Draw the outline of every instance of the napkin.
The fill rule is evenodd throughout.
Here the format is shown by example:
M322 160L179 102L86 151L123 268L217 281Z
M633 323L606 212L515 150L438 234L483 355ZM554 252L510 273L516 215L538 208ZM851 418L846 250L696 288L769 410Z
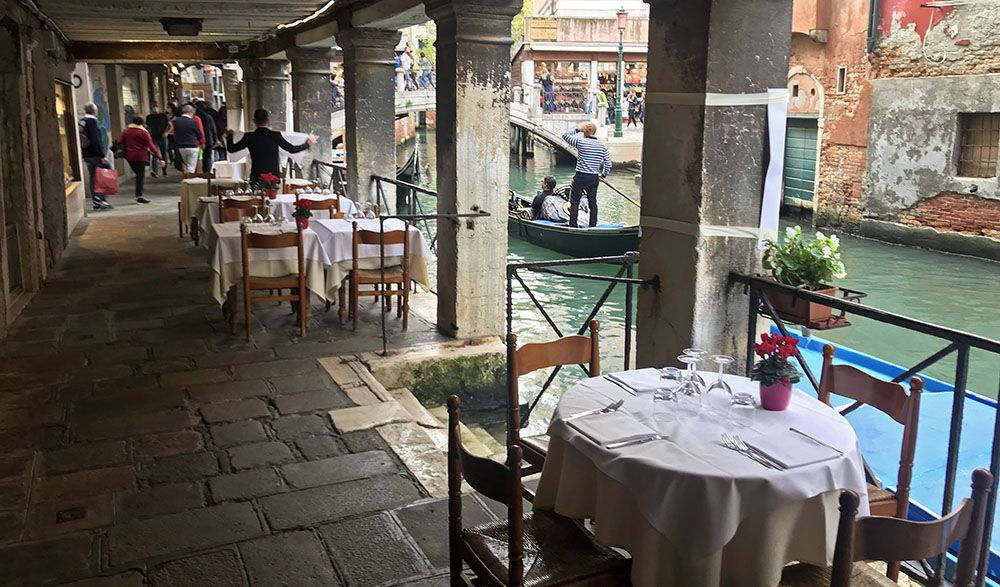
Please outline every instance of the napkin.
M608 413L601 413L577 418L566 423L597 444L602 445L636 436L655 433L654 431L639 422L630 414L620 411Z
M645 368L643 369L612 373L609 375L638 392L653 391L656 389L664 387L666 380L662 379L658 370L653 368Z
M791 430L785 430L776 433L749 439L744 439L747 444L756 449L784 467L788 469L802 467L842 456L840 452Z

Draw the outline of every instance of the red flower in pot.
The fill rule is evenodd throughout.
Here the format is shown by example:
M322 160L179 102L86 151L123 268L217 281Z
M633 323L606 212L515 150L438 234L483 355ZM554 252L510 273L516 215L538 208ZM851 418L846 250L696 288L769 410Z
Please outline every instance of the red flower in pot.
M265 195L270 199L276 199L281 183L280 177L270 173L263 173L259 175L259 180L260 186Z
M769 410L781 411L787 408L791 398L792 384L800 381L801 374L789 360L797 353L798 340L790 336L772 335L764 333L760 337L760 342L754 344L754 352L760 359L754 366L751 372L751 379L760 382L760 395L762 407Z
M295 219L297 225L303 230L309 228L309 220L312 216L311 207L311 200L299 199L295 203L295 209L292 215Z

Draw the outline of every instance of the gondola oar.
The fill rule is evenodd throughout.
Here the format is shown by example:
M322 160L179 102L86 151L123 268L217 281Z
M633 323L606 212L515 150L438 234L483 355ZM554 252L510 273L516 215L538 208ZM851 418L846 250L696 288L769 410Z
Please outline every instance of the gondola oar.
M619 190L614 186L602 178L599 178L599 181L610 188L616 193L624 198L636 207L641 208L640 204Z

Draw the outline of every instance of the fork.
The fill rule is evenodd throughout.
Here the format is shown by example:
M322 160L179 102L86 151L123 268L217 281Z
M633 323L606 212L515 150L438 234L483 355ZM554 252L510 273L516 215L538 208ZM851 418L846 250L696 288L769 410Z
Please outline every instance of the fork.
M562 422L567 422L582 417L592 415L615 412L623 406L624 400L622 399L611 403L605 407L588 410L574 414L565 418Z
M722 438L725 446L730 449L750 458L759 464L770 469L776 468L768 462L760 458L755 454L747 450L742 450L729 434L723 433Z

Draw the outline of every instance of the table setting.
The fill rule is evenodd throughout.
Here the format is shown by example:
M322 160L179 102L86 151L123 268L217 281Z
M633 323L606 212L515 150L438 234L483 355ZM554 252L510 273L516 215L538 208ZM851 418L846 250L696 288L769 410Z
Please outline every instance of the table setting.
M609 546L624 548L633 556L632 581L637 585L776 585L784 565L795 560L824 566L832 562L840 491L850 489L862 496L862 515L867 515L866 486L861 454L854 431L843 417L811 395L791 388L797 372L788 360L795 345L784 338L765 335L751 378L725 373L734 358L688 347L676 360L683 368L673 367L637 369L586 379L564 392L549 427L550 443L533 507L580 519L593 519L596 539Z

